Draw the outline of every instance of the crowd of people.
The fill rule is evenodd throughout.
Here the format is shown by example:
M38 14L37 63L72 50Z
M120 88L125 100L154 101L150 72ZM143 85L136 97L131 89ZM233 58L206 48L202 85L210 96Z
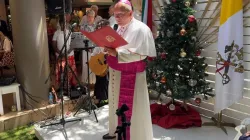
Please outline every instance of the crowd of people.
M76 75L80 77L81 82L87 83L87 78L89 74L90 78L89 83L94 84L94 88L95 102L99 107L101 101L103 106L107 102L108 96L108 73L106 76L102 77L95 75L92 72L88 73L87 68L87 63L86 51L81 51L79 56L79 52L74 52L74 50L70 44L72 39L70 37L66 44L68 52L68 63ZM72 14L65 14L66 28L66 35L68 34L72 24L76 23L77 25L73 27L72 32L79 32L82 30L89 32L92 32L99 28L100 23L103 23L107 24L113 28L114 24L116 24L115 17L114 19L113 13L114 9L114 5L110 5L108 14L110 18L108 19L104 19L98 15L98 5L93 5L87 10L85 15L81 17L77 13L73 12ZM51 63L56 62L55 67L55 87L58 89L60 85L60 66L65 64L65 60L59 61L55 61L58 59L61 48L62 49L64 42L64 16L51 16L47 22L47 28L49 47L50 57ZM72 72L68 70L68 83L65 82L64 89L67 89L67 83L69 88L74 87L78 84ZM92 56L102 52L97 45L93 50L89 51L89 56L88 60ZM81 72L77 71L76 62L75 62L79 57L81 55ZM103 84L97 84L101 82Z

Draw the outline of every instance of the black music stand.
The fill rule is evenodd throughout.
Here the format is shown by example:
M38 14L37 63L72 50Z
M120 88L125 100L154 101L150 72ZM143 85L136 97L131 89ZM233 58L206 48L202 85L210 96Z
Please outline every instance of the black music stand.
M89 103L89 114L91 113L91 109L93 111L97 122L98 122L98 121L94 108L93 110L93 105L91 100L90 91L90 81L89 66L89 50L95 48L93 47L89 47L88 42L89 44L89 40L84 40L85 46L85 48L81 48L81 50L83 50L87 52L86 54L88 55L86 55L87 59L87 63L86 61L87 65L87 71L88 75L87 78L88 76L87 89L87 100ZM83 103L77 110L73 116L75 116L80 110L81 109L85 107L85 106Z

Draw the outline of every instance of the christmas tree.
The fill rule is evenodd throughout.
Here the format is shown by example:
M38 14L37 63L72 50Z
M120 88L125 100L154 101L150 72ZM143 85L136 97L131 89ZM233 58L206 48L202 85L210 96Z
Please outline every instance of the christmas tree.
M171 0L170 4L165 4L164 11L160 19L161 23L160 25L159 34L155 41L157 53L157 57L148 59L148 63L147 74L149 89L153 89L160 93L170 97L173 99L179 99L185 101L196 96L197 95L204 94L205 100L208 96L213 96L211 93L212 90L209 86L209 84L204 77L209 76L205 73L206 71L207 65L204 57L200 56L202 47L197 45L198 40L196 36L198 29L196 20L193 15L195 11L191 7L194 2L190 0Z

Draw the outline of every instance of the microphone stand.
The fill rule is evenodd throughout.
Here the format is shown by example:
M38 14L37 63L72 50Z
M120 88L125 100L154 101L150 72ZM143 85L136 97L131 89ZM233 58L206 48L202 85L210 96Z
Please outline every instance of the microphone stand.
M69 92L68 87L68 68L67 70L68 64L68 60L67 49L66 45L68 40L71 33L71 30L67 37L67 40L66 37L66 27L65 10L65 1L63 1L64 17L64 45L60 52L59 57L59 59L62 54L62 50L64 49L64 58L66 62L65 66L64 67L64 71L62 68L62 60L59 62L61 63L60 68L60 81L61 79L60 84L60 91L61 95L60 93L61 105L61 114L62 118L58 121L60 122L53 123L46 125L41 125L40 127L42 128L48 126L56 125L60 124L64 127L66 123L70 122L81 121L81 118L69 120L65 120L64 116L64 112L63 95L63 88L65 80L63 80L67 77L66 81L67 83L67 92L66 90L67 94Z
M130 126L131 124L131 123L126 121L126 116L124 112L124 111L128 111L125 109L127 107L126 104L123 104L121 108L116 111L118 113L115 113L119 116L121 116L121 122L122 122L121 126L117 126L115 133L119 134L118 135L118 140L126 140L126 128Z

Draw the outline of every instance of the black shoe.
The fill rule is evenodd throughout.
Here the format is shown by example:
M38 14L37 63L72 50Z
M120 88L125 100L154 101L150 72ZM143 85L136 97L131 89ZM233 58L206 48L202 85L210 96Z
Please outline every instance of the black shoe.
M107 135L106 133L103 137L103 139L113 139L117 137L115 136L110 136L108 132Z
M108 104L108 100L101 100L97 105L98 109L99 108L103 106Z

